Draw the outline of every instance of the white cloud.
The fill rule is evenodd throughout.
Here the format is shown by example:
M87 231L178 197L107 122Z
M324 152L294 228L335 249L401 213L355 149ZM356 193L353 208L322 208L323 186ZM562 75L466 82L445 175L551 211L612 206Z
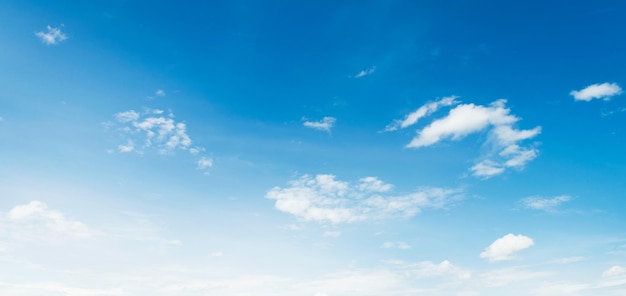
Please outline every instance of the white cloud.
M552 263L559 264L566 264L578 262L585 260L585 257L579 256L573 256L571 257L567 257L561 258L551 261Z
M618 266L620 265L615 265L610 268L602 273L602 276L605 277L614 277L626 274L626 267Z
M397 248L402 250L406 250L411 248L411 246L404 242L398 241L400 242L386 242L382 244L381 248L389 249L393 248Z
M599 84L593 84L588 86L583 89L579 90L574 90L569 93L572 95L576 101L590 101L594 99L601 99L608 100L612 97L616 95L621 95L622 91L621 87L615 83L603 83Z
M411 148L419 148L433 145L445 140L460 140L469 135L487 130L490 134L486 141L494 148L483 159L469 169L473 175L479 177L488 178L503 173L508 168L522 169L526 164L538 156L538 150L532 147L523 147L518 144L522 141L530 139L541 133L541 127L537 127L527 130L519 130L512 127L521 119L510 113L510 109L505 107L506 100L498 100L486 106L471 104L460 104L450 110L447 116L433 121L422 129L418 130L417 134L406 147ZM441 106L448 106L457 104L456 97L452 96L423 106L416 111L410 114L402 121L397 121L387 126L385 130L389 131L409 126L416 123L421 118L432 113Z
M335 180L335 175L318 175L314 177L307 175L289 182L290 186L285 188L275 187L266 193L266 198L275 200L275 207L279 210L293 215L299 218L321 222L346 223L370 219L377 219L399 217L410 217L415 215L425 208L441 208L459 199L460 195L458 190L435 188L427 188L407 194L395 196L391 195L381 195L377 188L362 187L363 182L354 184Z
M114 116L117 121L123 123L136 121L139 117L141 115L137 112L133 110L129 110L129 111L120 112L115 114Z
M365 76L370 75L374 73L376 69L376 66L374 66L366 70L362 70L353 77L357 78L360 78Z
M220 251L215 251L217 252L212 252L212 253L208 255L211 257L221 257L225 254L224 253Z
M557 196L552 198L530 197L525 198L520 201L521 205L526 208L529 209L548 211L552 211L556 208L563 203L571 200L571 197L566 195Z
M36 32L35 35L40 38L40 39L44 44L49 45L54 45L59 43L67 39L67 36L59 29L61 28L52 27L48 25L47 27L47 31L45 33L44 31Z
M358 186L359 190L363 191L378 192L385 192L390 191L393 187L393 185L384 183L384 182L380 180L376 177L368 177L360 179L360 183Z
M480 258L485 258L492 262L496 261L509 260L514 259L513 255L518 252L534 245L534 242L532 238L522 235L518 235L508 234L500 238L495 241L480 254Z
M395 120L385 128L385 131L394 131L400 129L406 128L417 123L420 119L429 115L437 111L440 107L445 106L449 106L454 105L459 102L455 100L459 97L457 96L449 96L434 102L430 102L422 106L416 110L406 115L403 120Z
M132 140L128 140L127 144L125 145L118 145L118 150L123 153L132 152L134 149L134 145Z
M154 148L161 154L166 154L178 150L188 151L192 155L198 155L206 149L199 146L192 146L192 141L190 137L187 133L187 125L182 122L176 122L174 114L170 111L167 115L162 109L156 109L146 108L143 113L138 112L134 110L130 110L116 113L114 116L116 123L110 122L105 123L105 128L109 129L117 125L119 129L126 138L126 144L122 144L118 145L117 150L121 153L135 152L142 155L145 149ZM213 167L213 159L205 156L200 156L196 161L197 168L200 170L205 170Z
M17 224L29 224L31 228L38 228L45 229L52 232L69 235L73 237L84 238L91 237L94 233L84 224L78 221L66 218L63 214L55 210L49 209L45 203L38 201L31 201L30 203L16 206L9 211L7 215L8 220Z
M316 122L310 121L304 121L303 125L310 128L323 131L330 132L336 121L336 118L326 116L328 117L325 117L321 120Z
M201 157L197 162L198 166L196 167L200 170L204 170L212 167L213 165L213 161L211 158L205 157Z
M160 89L158 89L155 93L156 96L166 96L166 94L164 90Z

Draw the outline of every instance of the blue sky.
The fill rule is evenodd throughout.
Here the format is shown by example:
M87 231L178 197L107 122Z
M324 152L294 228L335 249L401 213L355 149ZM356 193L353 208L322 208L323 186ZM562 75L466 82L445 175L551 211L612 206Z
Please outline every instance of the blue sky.
M316 295L626 295L626 155L626 124L624 35L626 4L619 1L528 1L518 4L499 1L234 1L187 4L173 1L6 1L0 7L0 295Z

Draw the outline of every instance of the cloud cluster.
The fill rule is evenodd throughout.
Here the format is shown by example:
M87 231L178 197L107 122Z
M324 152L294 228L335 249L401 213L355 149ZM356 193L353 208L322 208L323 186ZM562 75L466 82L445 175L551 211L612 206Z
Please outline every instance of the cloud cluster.
M321 222L340 223L346 223L372 219L414 216L424 208L441 208L457 200L461 197L459 190L436 188L426 188L403 195L386 194L391 190L392 186L381 181L375 177L362 178L357 182L352 183L336 180L334 175L322 174L314 176L305 175L289 182L289 187L274 187L266 193L266 198L274 200L276 209L293 215L301 219Z
M311 121L305 120L303 123L304 126L310 128L323 131L330 132L334 125L336 121L336 118L327 116L322 119L323 120L317 121Z
M54 45L59 43L67 39L67 36L57 27L52 27L48 25L47 27L47 31L40 31L35 33L35 34L44 44L49 45Z
M458 104L457 97L454 96L428 103L408 115L402 120L396 120L385 128L386 132L408 127L415 124L420 119L432 114L441 107L457 105L449 111L447 116L433 121L418 131L416 136L405 146L409 148L418 148L430 146L446 140L459 140L471 134L488 131L488 136L486 143L492 146L492 150L470 169L474 176L488 178L502 173L508 168L522 168L530 161L537 157L538 153L537 148L520 146L522 141L533 138L541 132L541 127L537 127L527 130L518 130L514 126L521 118L511 114L510 109L506 108L506 100L498 100L486 106L471 104Z
M534 245L534 242L532 238L522 235L518 235L508 234L496 240L480 254L480 257L488 259L490 262L508 260L514 259L513 255L518 252L522 250L526 249Z
M115 121L122 126L120 130L128 137L125 144L118 145L117 150L122 153L136 152L141 154L147 149L152 148L156 148L159 153L164 154L170 153L179 150L187 151L193 155L197 155L206 149L199 147L192 147L192 141L190 137L187 133L187 127L185 123L176 121L174 114L170 111L167 115L163 110L155 109L148 109L143 112L132 110L125 111L114 114ZM213 166L213 159L202 155L196 162L198 170L205 170ZM109 126L114 126L114 123L108 123Z
M599 84L593 84L586 87L580 90L574 90L569 93L572 95L576 101L590 101L594 99L599 99L608 100L612 97L616 95L621 95L622 91L621 87L616 83L610 83L607 82Z

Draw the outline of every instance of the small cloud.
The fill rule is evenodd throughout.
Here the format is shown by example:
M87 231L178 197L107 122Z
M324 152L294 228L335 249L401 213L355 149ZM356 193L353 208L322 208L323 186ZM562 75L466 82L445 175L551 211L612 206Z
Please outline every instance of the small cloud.
M557 196L552 198L530 197L525 198L519 201L523 207L528 209L548 211L554 211L557 207L563 203L571 200L571 197L567 195Z
M335 238L341 236L341 232L337 231L327 231L323 233L323 236L326 237L331 237Z
M376 66L374 66L366 70L362 70L353 77L357 78L360 78L365 76L370 75L374 73L376 69Z
M576 101L590 101L594 99L601 99L608 100L612 97L616 95L621 95L622 91L621 87L615 83L603 83L599 84L593 84L588 86L583 89L579 90L574 90L569 93L572 95Z
M400 242L402 241L398 242L386 242L382 244L381 248L389 249L394 248L400 249L402 250L406 250L411 248L411 246L404 242Z
M336 118L332 117L325 117L320 121L315 122L309 121L304 121L303 125L306 127L314 129L323 131L330 132L334 125L336 121Z
M500 238L495 241L480 254L480 257L488 259L491 262L497 261L510 260L514 258L513 254L530 247L534 245L534 242L532 238L522 235L518 235L508 234Z
M52 27L48 25L47 27L47 31L45 33L44 31L36 32L35 35L40 38L40 39L44 44L49 45L54 45L59 43L67 39L67 36L58 28Z
M156 97L157 96L163 97L167 95L166 94L164 90L160 89L158 89L155 93Z
M217 252L213 252L209 254L209 256L214 257L221 257L225 254L224 253L220 251L215 251Z
M126 153L131 152L134 150L134 146L132 140L128 140L127 145L120 145L118 146L118 150L123 153Z
M602 277L612 277L619 276L625 274L626 274L626 267L618 266L620 265L616 265L607 270L602 273Z
M193 147L189 149L189 151L192 155L196 155L201 152L204 152L205 150L205 148L201 147Z
M213 165L213 159L206 157L201 157L197 162L197 168L200 170L204 170L212 167Z
M368 177L360 179L360 183L358 186L361 191L380 192L385 192L390 191L393 187L393 185L384 183L384 182L380 180L376 177Z
M119 122L124 123L128 122L135 121L139 118L140 114L137 112L133 110L129 110L129 111L120 112L115 114L115 119Z

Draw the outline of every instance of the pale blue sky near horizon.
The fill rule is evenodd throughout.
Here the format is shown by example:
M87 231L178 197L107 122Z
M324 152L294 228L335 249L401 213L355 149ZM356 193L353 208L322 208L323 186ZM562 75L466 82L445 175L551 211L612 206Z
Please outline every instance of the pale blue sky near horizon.
M623 32L626 4L619 1L527 1L523 3L492 1L242 1L185 3L172 1L6 1L0 7L0 295L305 295L623 295L626 291L626 155L626 104L623 93L626 43Z

